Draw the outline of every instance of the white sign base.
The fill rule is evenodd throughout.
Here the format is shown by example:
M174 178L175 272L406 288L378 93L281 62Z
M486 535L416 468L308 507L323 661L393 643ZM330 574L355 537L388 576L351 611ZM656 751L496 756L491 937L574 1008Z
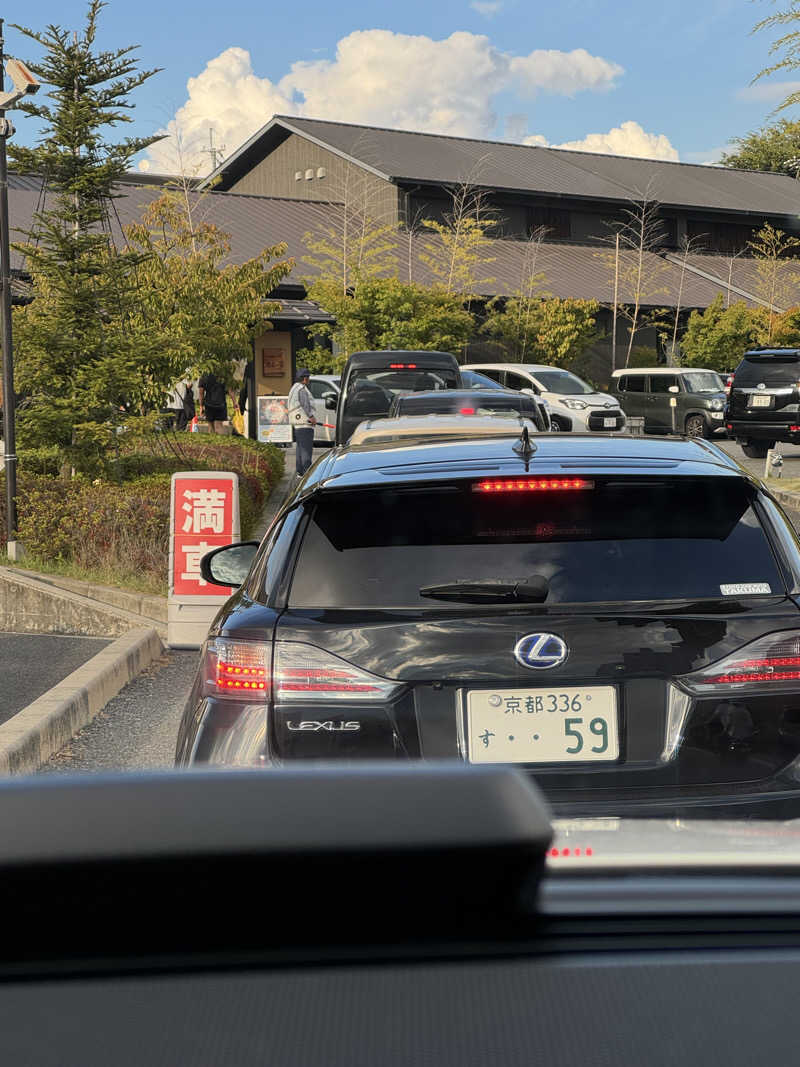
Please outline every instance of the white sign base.
M191 602L184 600L170 599L168 603L168 630L167 643L168 647L178 649L199 649L204 643L210 626L226 598L214 597L205 602L205 598L193 598Z

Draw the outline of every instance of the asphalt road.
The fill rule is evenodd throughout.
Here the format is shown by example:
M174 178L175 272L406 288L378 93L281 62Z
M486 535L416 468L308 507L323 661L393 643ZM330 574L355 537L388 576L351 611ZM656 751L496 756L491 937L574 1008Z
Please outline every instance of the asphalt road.
M91 723L76 735L68 745L53 757L40 773L131 770L144 768L167 767L173 764L179 719L194 677L199 655L198 651L177 651L171 650L122 690Z
M62 680L109 644L109 640L76 636L15 634L2 632L0 636L0 661L3 673L3 683L0 687L0 722L4 722Z
M750 471L758 477L763 479L765 467L765 459L750 459L745 457L740 446L733 441L719 439L716 443ZM800 478L800 446L786 443L780 443L776 446L784 459L783 472L783 478Z

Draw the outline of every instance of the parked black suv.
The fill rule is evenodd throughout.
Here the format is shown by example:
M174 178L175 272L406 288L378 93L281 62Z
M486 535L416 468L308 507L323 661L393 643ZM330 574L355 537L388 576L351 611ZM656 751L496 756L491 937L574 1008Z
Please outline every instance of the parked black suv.
M226 546L201 560L205 578L240 586L213 623L181 725L177 753L179 764L211 762L280 766L304 759L451 759L479 763L509 762L527 767L561 813L608 814L731 812L730 803L777 816L782 795L795 814L800 750L800 550L791 524L762 485L714 445L700 440L538 434L527 440L502 439L335 449L320 459L298 486L261 544Z
M777 441L800 444L800 349L758 348L746 352L742 361L736 369L730 391L726 417L726 426L729 432L742 446L745 455L754 458L764 457Z
M383 351L354 352L342 372L340 397L326 400L326 406L337 411L335 441L337 445L346 444L360 422L388 416L395 397L413 392L461 388L462 384L457 360L452 354L433 351Z

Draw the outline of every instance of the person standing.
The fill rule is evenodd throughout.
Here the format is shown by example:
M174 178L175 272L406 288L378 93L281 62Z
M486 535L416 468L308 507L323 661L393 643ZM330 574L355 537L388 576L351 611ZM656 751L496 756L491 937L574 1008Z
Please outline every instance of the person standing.
M224 433L223 423L227 418L226 390L224 384L212 373L206 373L199 379L198 388L198 397L201 416L205 417L212 433L220 434Z
M312 461L315 419L313 399L308 386L310 375L309 370L304 368L298 371L295 382L290 391L287 404L289 421L293 429L296 445L296 471L298 476L304 475L310 466Z

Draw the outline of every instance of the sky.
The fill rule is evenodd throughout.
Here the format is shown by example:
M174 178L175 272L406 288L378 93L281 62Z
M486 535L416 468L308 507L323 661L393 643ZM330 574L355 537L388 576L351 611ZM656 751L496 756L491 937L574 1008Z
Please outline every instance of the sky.
M312 0L266 5L230 0L111 0L101 17L98 46L110 48L138 43L141 67L164 69L134 93L134 122L124 133L169 135L137 161L143 171L206 173L210 168L209 131L227 156L276 113L466 136L694 162L714 162L732 139L768 122L773 108L800 83L785 77L749 84L768 59L770 32L752 33L754 22L777 9L767 0L549 0L410 0L389 4L359 0ZM34 30L52 23L72 29L82 26L87 4L73 0L35 0L24 20ZM38 48L6 24L6 52L33 61ZM33 144L37 128L21 114L15 119L18 140Z

